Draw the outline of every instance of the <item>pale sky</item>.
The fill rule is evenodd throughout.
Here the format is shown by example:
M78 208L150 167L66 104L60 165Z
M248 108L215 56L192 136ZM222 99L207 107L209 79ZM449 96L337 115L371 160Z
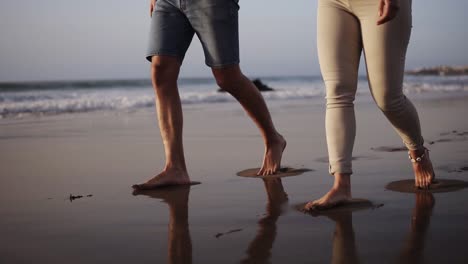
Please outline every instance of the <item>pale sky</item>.
M0 81L103 79L149 78L149 65L144 58L148 38L149 20L149 0L114 0L110 1L96 0L0 0ZM240 0L240 29L241 67L248 76L318 75L319 71L316 48L316 0ZM466 15L468 8L468 0L413 0L413 32L407 57L407 68L445 64L452 65L468 65L468 25ZM184 62L180 77L203 77L211 75L209 69L205 66L203 52L196 36Z

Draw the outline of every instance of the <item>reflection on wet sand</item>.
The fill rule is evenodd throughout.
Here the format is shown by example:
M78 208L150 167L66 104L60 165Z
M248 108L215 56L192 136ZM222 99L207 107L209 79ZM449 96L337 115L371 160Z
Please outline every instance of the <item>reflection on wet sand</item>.
M413 212L411 223L411 228L403 248L398 258L397 263L423 263L423 253L426 235L429 227L430 219L435 202L433 194L429 192L417 192L415 195L415 205ZM319 215L326 216L336 223L333 239L333 251L331 263L360 263L354 233L352 215L352 210L347 211L323 212Z
M256 236L249 245L246 252L248 256L240 262L242 263L254 263L258 264L263 263L270 263L271 255L271 250L277 234L276 227L276 223L280 215L282 214L284 206L287 202L288 198L282 184L281 178L273 178L269 179L262 179L267 193L268 201L266 207L266 215L258 221L258 228Z
M429 192L419 192L415 194L415 208L414 206L411 222L411 230L406 240L405 245L399 256L398 263L424 263L423 258L423 254L425 242L426 235L429 228L430 220L435 202L433 194Z
M356 263L360 263L357 249L355 239L352 217L352 213L351 209L346 211L333 212L325 213L321 214L327 217L331 220L335 222L335 229L333 237L333 243L332 256L331 263L348 263L352 264Z
M188 215L188 205L190 189L190 186L177 186L173 187L169 187L161 189L142 191L135 191L133 195L144 195L153 198L159 199L168 204L169 208L170 216L168 235L168 263L173 264L192 263L192 244L189 230Z
M168 263L174 264L183 263L192 263L192 245L189 228L188 217L188 206L190 186L180 186L156 190L140 191L135 191L134 195L141 195L162 200L169 206L170 217L168 235ZM268 199L266 207L266 215L259 220L257 233L255 237L250 243L246 251L247 256L240 263L271 263L271 252L277 233L277 221L283 212L288 199L280 178L271 179L262 179L264 184ZM429 192L416 192L415 201L411 222L411 228L403 247L396 261L398 263L423 263L423 255L426 237L435 201L433 194ZM331 263L360 263L353 225L353 212L367 209L371 207L356 207L351 210L323 211L316 216L324 216L331 220L335 223L335 230L333 236L333 245Z

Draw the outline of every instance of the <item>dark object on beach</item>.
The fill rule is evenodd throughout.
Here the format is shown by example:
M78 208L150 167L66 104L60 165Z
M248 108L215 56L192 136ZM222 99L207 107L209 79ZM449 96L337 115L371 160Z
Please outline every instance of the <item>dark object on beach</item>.
M84 198L84 196L82 195L74 195L70 194L69 197L70 202L72 202L74 200ZM91 197L94 195L90 194L88 195L85 196L87 197Z
M466 167L461 167L460 170L463 171L468 171L468 166L464 166Z
M414 186L414 179L409 180L404 180L396 181L389 183L385 188L388 190L399 192L408 193L412 193L427 192L436 193L451 192L460 190L468 187L468 182L463 181L459 180L443 179L437 179L434 183L429 186L429 189L420 189Z
M253 82L255 86L260 90L258 91L274 91L274 89L270 87L265 84L259 79L255 79L251 82Z
M258 78L253 80L252 79L253 84L257 87L259 91L263 92L274 91L274 89L265 84L259 79ZM218 89L218 92L227 92L221 89Z
M257 172L261 169L259 168L247 169L239 172L235 175L243 177L260 178L270 179L273 178L280 178L284 177L297 176L302 174L306 172L313 171L313 170L305 168L297 169L292 168L288 167L283 167L276 173L272 175L262 176L264 175L257 175Z
M218 233L214 236L217 238L221 237L221 236L233 233L242 231L244 229L233 229L235 230L231 230L227 232L223 233Z

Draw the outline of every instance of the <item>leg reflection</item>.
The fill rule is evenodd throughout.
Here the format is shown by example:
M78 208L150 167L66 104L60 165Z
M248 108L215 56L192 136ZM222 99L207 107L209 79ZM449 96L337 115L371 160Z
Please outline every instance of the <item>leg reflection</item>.
M272 179L263 179L268 198L266 209L266 215L258 223L258 229L257 234L253 241L250 244L246 252L248 256L240 263L254 263L258 264L263 263L270 263L271 251L276 235L276 223L279 217L282 213L282 209L288 200L286 192L285 192L280 178L276 178Z
M433 194L429 192L415 192L415 206L413 210L412 218L411 223L411 231L408 236L406 241L405 246L401 253L399 257L398 263L424 263L423 258L424 244L427 232L429 226L433 208L435 204L435 200Z
M335 222L335 231L333 237L333 243L332 258L331 263L348 263L352 264L356 263L360 263L357 251L353 226L352 215L352 211L341 211L337 212L332 212L321 215L327 216L330 219Z
M170 215L168 242L168 263L173 264L188 264L192 263L192 244L189 230L188 215L188 206L190 186L176 186L174 187L169 187L162 189L143 191L135 191L133 195L144 195L153 198L159 199L168 204Z

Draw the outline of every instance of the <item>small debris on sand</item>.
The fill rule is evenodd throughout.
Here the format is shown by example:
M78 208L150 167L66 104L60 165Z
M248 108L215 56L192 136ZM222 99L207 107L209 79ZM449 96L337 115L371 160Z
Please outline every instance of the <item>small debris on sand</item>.
M217 238L221 237L221 236L233 233L242 231L244 229L234 229L227 232L223 233L218 233L214 236Z
M70 194L69 197L70 202L73 202L74 200L84 198L85 196L82 195L76 195ZM86 197L90 197L94 196L91 194L87 194Z

